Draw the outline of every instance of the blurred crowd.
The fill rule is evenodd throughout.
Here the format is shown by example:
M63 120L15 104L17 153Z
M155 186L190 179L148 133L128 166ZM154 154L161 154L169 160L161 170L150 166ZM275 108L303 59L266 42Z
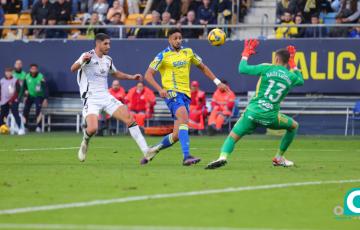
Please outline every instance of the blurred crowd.
M276 15L276 21L279 25L276 29L276 38L301 38L306 37L310 38L327 37L360 37L360 27L347 27L346 24L353 23L360 23L360 0L281 0L277 2ZM344 24L344 27L331 27L327 26L314 28L316 27L290 27L296 24L311 24L315 25L322 24ZM288 25L286 27L281 25Z
M91 26L102 25L127 25L131 24L142 25L196 25L219 24L226 24L235 23L237 20L242 21L250 5L252 0L240 0L240 6L236 7L237 1L229 0L22 0L1 0L0 13L0 26L4 20L3 14L19 14L25 12L30 12L31 16L31 24L36 25L65 25L69 24L84 25L89 25L88 29L77 31L74 36L82 35L88 38L93 38L96 33L105 32L109 34L113 37L119 37L119 33L123 33L121 36L131 38L161 38L166 36L167 30L141 29L131 29L123 32L116 28L107 30L95 29ZM36 38L46 37L47 38L65 38L72 32L64 30L53 30L29 31L30 35L34 34ZM185 38L199 38L203 31L195 30L187 30L185 34ZM234 13L239 7L239 17L235 17ZM128 20L130 16L135 16L135 20Z

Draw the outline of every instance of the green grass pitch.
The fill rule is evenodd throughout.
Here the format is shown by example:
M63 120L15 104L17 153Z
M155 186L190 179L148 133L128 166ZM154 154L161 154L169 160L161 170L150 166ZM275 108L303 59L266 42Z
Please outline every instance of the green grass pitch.
M131 137L96 137L92 139L87 160L84 164L77 161L77 148L81 139L80 135L60 133L51 134L20 136L0 136L0 211L10 209L82 202L148 195L164 194L248 186L269 185L299 182L360 179L360 142L358 138L303 136L298 137L288 151L287 157L298 165L293 168L272 167L271 160L279 144L279 137L257 136L246 137L238 143L235 151L226 167L214 171L204 170L205 165L218 157L218 151L225 136L209 137L191 137L191 151L193 155L201 157L202 161L198 165L191 167L181 166L182 156L179 144L160 153L149 165L139 166L141 155ZM360 229L360 218L338 218L332 210L337 206L343 206L346 192L352 188L360 188L360 181L352 183L313 185L222 193L154 199L80 207L11 214L0 214L0 229L170 229L337 229ZM148 138L149 144L154 144L161 138Z

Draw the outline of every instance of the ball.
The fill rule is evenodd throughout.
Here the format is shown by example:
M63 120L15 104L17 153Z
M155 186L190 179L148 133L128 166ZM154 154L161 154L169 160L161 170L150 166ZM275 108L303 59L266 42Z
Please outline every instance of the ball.
M4 124L1 126L0 127L0 134L4 134L5 135L9 134L10 130L8 126Z
M211 30L208 35L208 39L209 43L213 46L220 46L224 44L226 39L226 35L224 31L218 28L214 28L216 29Z

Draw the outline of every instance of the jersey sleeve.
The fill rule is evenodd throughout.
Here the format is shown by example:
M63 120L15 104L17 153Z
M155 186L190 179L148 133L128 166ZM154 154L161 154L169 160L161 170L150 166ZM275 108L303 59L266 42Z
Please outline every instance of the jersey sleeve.
M112 59L111 58L111 63L109 69L109 73L112 74L116 72L117 70L114 64Z
M242 59L239 65L239 72L244 74L260 76L262 74L266 72L270 65L268 64L252 65L248 65L248 64L247 60Z
M202 62L202 58L199 56L194 52L193 51L191 59L191 63L196 66L199 66Z
M293 86L300 86L304 85L304 80L302 74L300 70L295 70L291 72L295 75L294 76L295 80L293 84Z
M158 71L161 66L163 62L163 52L160 52L154 59L151 63L150 62L149 68L151 68L156 71Z

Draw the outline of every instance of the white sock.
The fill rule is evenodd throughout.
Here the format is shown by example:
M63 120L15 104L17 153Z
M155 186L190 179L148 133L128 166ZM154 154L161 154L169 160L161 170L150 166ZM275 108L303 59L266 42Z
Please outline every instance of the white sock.
M132 137L136 142L139 147L145 156L149 148L145 139L140 130L139 126L137 125L129 127L129 131Z

